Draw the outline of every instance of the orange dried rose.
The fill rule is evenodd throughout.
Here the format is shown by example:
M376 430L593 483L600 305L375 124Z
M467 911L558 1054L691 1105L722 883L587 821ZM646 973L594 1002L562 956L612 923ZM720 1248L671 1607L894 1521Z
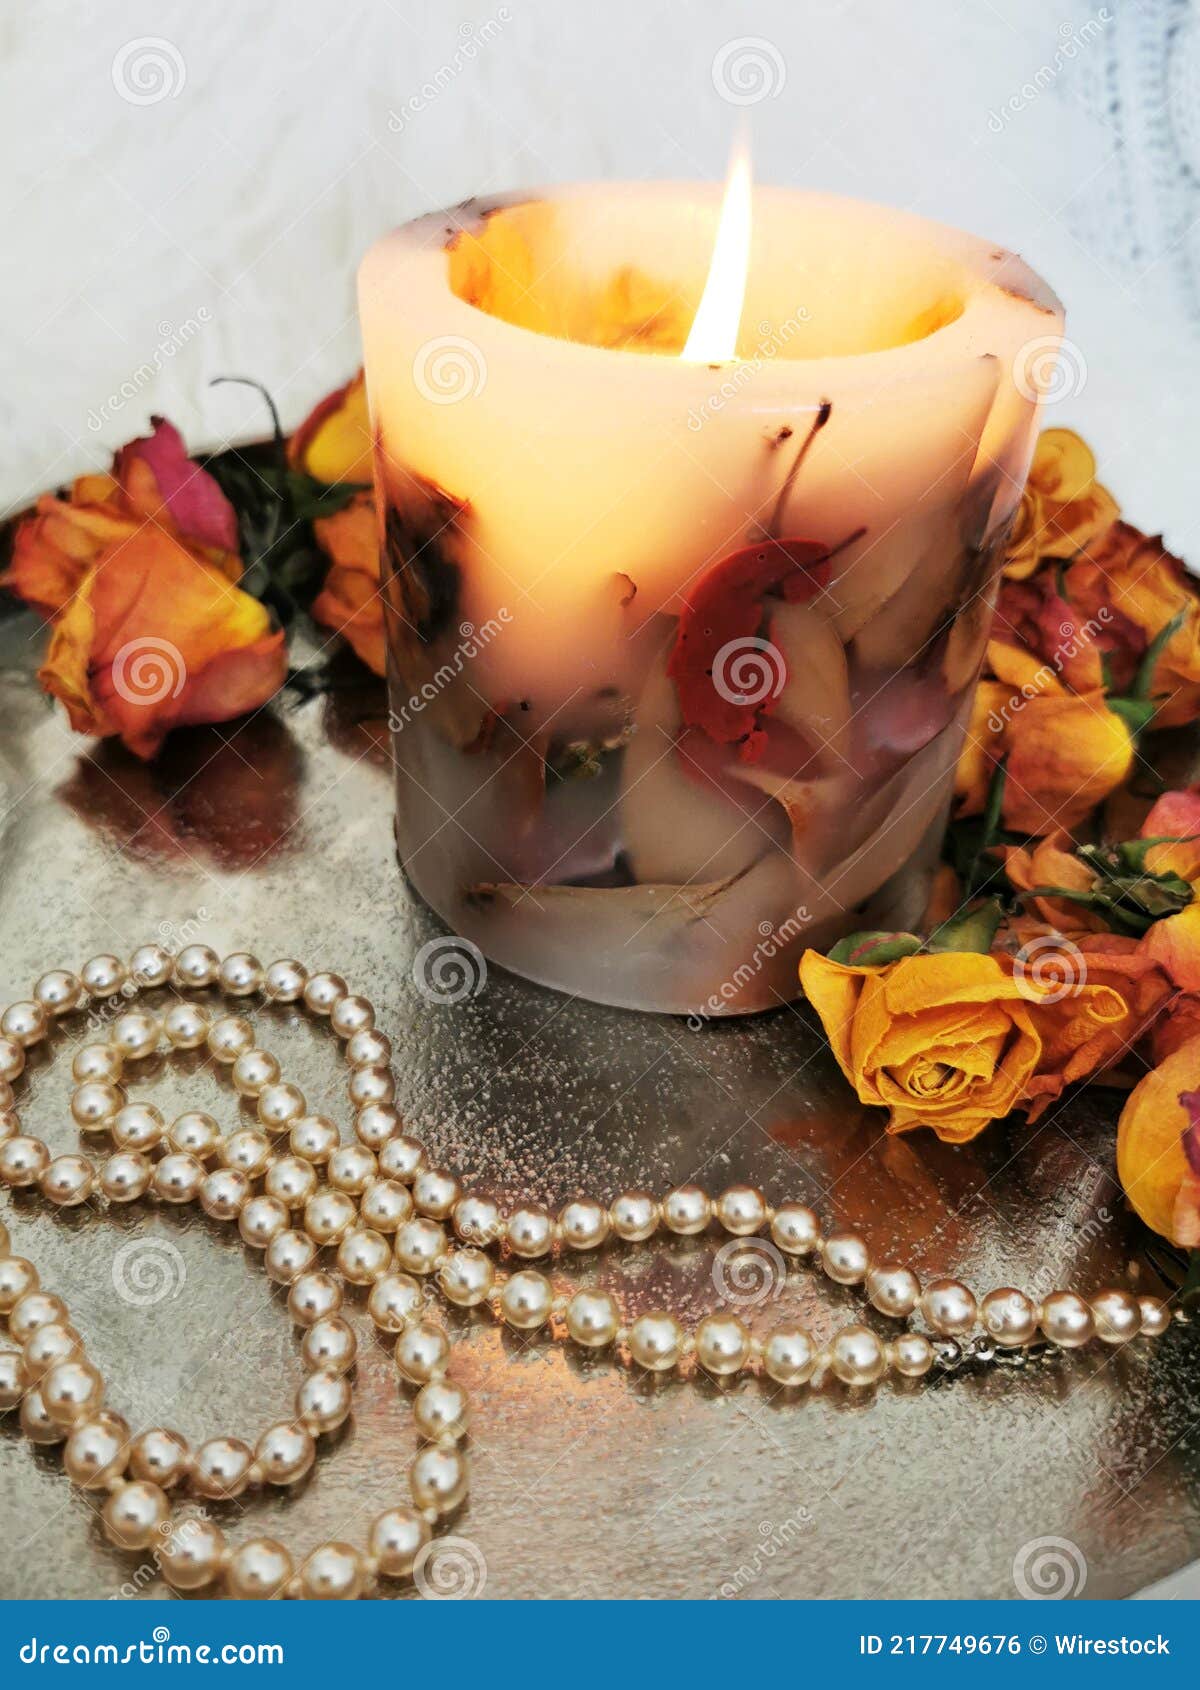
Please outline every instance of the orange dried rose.
M67 498L44 494L16 529L10 566L0 583L51 621L62 613L86 573L109 548L133 535L145 520L153 520L236 582L241 576L236 515L214 478L188 458L181 435L167 420L155 416L151 436L131 442L116 455L112 475L90 474L76 479Z
M379 539L373 494L364 491L334 515L314 520L314 531L319 545L332 561L322 590L311 607L315 621L342 633L363 663L379 676L384 675L386 650L380 582Z
M1200 1247L1200 1090L1200 1041L1200 1037L1184 1043L1141 1080L1126 1102L1118 1127L1116 1171L1133 1209L1150 1228L1182 1248Z
M289 439L288 458L291 466L326 484L343 483L371 484L372 479L372 436L366 398L364 374L361 370L351 381L323 398Z
M118 735L132 752L145 759L153 755L173 726L229 720L261 705L277 691L287 674L283 632L273 632L265 606L231 583L221 571L154 524L144 523L132 536L106 552L88 573L55 626L46 661L38 675L43 687L65 704L73 729L101 737Z
M1183 992L1200 992L1200 790L1193 789L1163 794L1149 812L1142 828L1142 838L1166 838L1174 841L1153 846L1146 852L1145 867L1152 874L1175 874L1191 884L1194 901L1177 913L1154 922L1141 941L1144 952L1158 963Z
M1009 846L1002 848L1005 872L1010 883L1018 891L1028 893L1039 887L1057 887L1086 893L1091 891L1096 873L1076 855L1069 834L1057 832L1038 840L1032 848ZM1048 928L1069 937L1086 932L1107 932L1109 927L1102 913L1067 898L1039 897L1024 900L1025 906L1035 912Z
M1083 440L1071 430L1047 429L1038 440L1032 465L1007 550L1004 575L1015 580L1031 576L1044 557L1069 558L1107 529L1120 513L1113 496L1096 480L1095 458Z
M1008 759L1002 811L1003 825L1019 833L1043 836L1071 830L1128 777L1133 761L1133 740L1127 724L1107 706L1103 692L1075 696L1033 654L999 640L990 641L986 652L994 678L979 683L955 784L958 815L967 816L983 813L996 762Z

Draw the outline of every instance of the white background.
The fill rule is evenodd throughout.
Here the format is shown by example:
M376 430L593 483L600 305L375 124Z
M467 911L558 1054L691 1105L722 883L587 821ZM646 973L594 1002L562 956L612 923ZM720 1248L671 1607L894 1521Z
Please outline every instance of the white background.
M1020 251L1066 300L1074 375L1049 420L1076 424L1089 436L1128 515L1200 560L1196 462L1200 436L1200 23L1188 0L1082 0L1074 12L1056 0L605 0L481 0L470 13L426 0L105 1L104 5L3 0L0 153L6 164L0 297L7 347L0 403L0 503L11 508L106 456L159 410L173 417L196 448L262 429L262 410L246 391L206 386L217 373L252 374L272 388L289 425L359 361L352 286L356 258L380 231L414 214L482 191L573 177L720 176L739 111L714 85L713 63L729 43L756 37L770 87L749 112L759 176L892 202L968 228Z

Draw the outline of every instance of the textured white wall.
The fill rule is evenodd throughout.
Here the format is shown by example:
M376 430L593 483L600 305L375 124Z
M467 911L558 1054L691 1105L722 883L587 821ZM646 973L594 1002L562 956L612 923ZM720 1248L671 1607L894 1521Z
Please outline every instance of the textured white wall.
M8 346L0 404L0 501L11 506L105 456L161 409L199 446L260 430L262 413L245 391L206 387L216 373L253 374L272 388L289 423L357 363L352 281L356 256L386 226L476 191L582 176L719 176L738 111L714 86L713 60L731 42L758 37L771 91L748 108L761 178L839 190L909 206L1018 248L1066 299L1078 379L1051 418L1086 430L1131 515L1200 557L1194 492L1200 359L1200 23L1188 0L1080 0L1076 10L1044 0L605 0L480 0L469 15L434 0L208 0L66 0L0 7L0 147L6 168L0 289ZM441 92L414 109L441 68Z

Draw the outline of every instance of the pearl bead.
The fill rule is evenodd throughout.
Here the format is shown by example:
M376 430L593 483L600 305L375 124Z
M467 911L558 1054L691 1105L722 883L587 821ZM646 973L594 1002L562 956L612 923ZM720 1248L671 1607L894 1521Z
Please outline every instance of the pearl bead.
M1141 1331L1144 1336L1159 1336L1166 1332L1169 1327L1171 1319L1170 1310L1161 1299L1151 1296L1143 1296L1138 1299L1141 1318Z
M348 1600L357 1598L365 1586L365 1572L361 1556L352 1546L342 1542L329 1542L313 1550L300 1569L299 1577L301 1592L305 1598L315 1600Z
M426 1217L414 1217L399 1228L395 1236L394 1254L397 1266L405 1271L421 1274L433 1273L446 1252L447 1242L441 1226Z
M108 998L119 992L126 980L126 971L119 958L110 954L100 954L86 962L80 972L81 984L89 995L95 998Z
M272 963L266 970L263 985L264 994L270 1001L278 1003L294 1003L302 997L308 975L305 966L293 959L283 959Z
M513 1253L523 1258L532 1259L545 1255L551 1250L554 1234L554 1223L548 1212L537 1206L523 1206L508 1216L505 1226L508 1243Z
M804 1205L792 1203L783 1206L777 1210L771 1223L771 1236L776 1245L787 1254L799 1255L810 1253L818 1249L821 1241L819 1222L812 1209Z
M64 1449L64 1468L71 1481L83 1489L102 1488L123 1473L127 1464L129 1448L129 1428L123 1420L107 1411L94 1418L74 1424Z
M396 1180L375 1179L368 1185L361 1198L359 1207L361 1219L371 1228L386 1234L394 1233L400 1225L412 1216L413 1204L409 1189Z
M499 1205L489 1198L471 1194L460 1199L453 1209L453 1223L458 1237L466 1243L474 1245L488 1245L497 1240L502 1234L504 1224Z
M326 1189L317 1192L307 1203L304 1210L304 1227L320 1246L338 1241L357 1218L357 1210L351 1198L344 1193L331 1189Z
M280 1067L276 1058L265 1050L254 1048L241 1053L234 1061L231 1072L234 1087L241 1096L256 1098L268 1087L273 1085L280 1080Z
M358 1109L371 1104L393 1104L395 1096L395 1083L391 1072L385 1067L358 1068L351 1072L348 1084L348 1095L353 1106Z
M142 988L156 988L164 985L171 979L174 963L172 955L160 945L150 944L139 947L133 954L129 964L129 976Z
M522 1270L512 1275L504 1284L500 1293L500 1308L503 1319L511 1326L520 1330L532 1330L542 1325L549 1319L553 1302L553 1290L546 1276L535 1270Z
M214 1171L206 1176L201 1186L199 1195L201 1207L211 1219L222 1221L235 1220L250 1195L250 1183L246 1175L237 1169L222 1168Z
M53 1159L39 1178L39 1189L48 1200L61 1207L73 1207L84 1203L92 1194L96 1181L95 1169L90 1161L80 1155L63 1155Z
M925 1376L933 1365L934 1353L932 1345L922 1333L907 1332L891 1340L887 1347L887 1357L896 1372L904 1377L914 1378Z
M871 1267L866 1277L867 1296L871 1305L882 1313L896 1319L905 1318L917 1305L921 1288L917 1277L907 1268L893 1263Z
M224 992L231 996L248 996L260 990L264 980L264 973L261 963L249 953L234 953L222 960L218 972L218 984Z
M281 1200L291 1208L302 1208L315 1193L318 1186L318 1175L316 1169L305 1159L292 1155L285 1155L276 1159L266 1171L265 1188L268 1194Z
M34 997L51 1016L60 1016L73 1010L78 1004L82 995L82 984L77 976L65 970L53 970L41 975L34 987Z
M191 1483L196 1495L213 1500L226 1501L240 1496L247 1487L254 1458L252 1450L242 1440L228 1437L219 1437L207 1441L198 1448L193 1457Z
M245 1243L252 1248L264 1249L277 1237L288 1229L291 1216L286 1205L276 1198L264 1194L250 1197L241 1210L238 1223L240 1235Z
M257 1097L257 1112L259 1120L270 1134L289 1131L293 1124L307 1113L307 1104L303 1092L295 1085L285 1082L275 1082L264 1087Z
M1094 1333L1094 1322L1091 1310L1083 1299L1070 1291L1062 1290L1052 1293L1041 1303L1040 1326L1045 1337L1058 1347L1069 1348L1079 1347L1088 1341Z
M15 1305L27 1294L37 1289L39 1282L37 1270L28 1259L15 1256L0 1257L0 1314L9 1314Z
M121 1549L143 1549L160 1538L160 1528L169 1516L169 1504L165 1493L155 1484L136 1481L124 1485L107 1497L101 1512L102 1527L110 1542Z
M20 1346L26 1344L40 1328L60 1324L69 1321L67 1308L63 1300L57 1295L33 1287L12 1304L8 1312L9 1333Z
M975 1323L977 1311L975 1298L967 1287L954 1279L942 1278L929 1283L923 1290L920 1304L923 1317L935 1331L942 1335L956 1336L969 1332Z
M495 1268L491 1258L472 1248L465 1248L444 1256L438 1270L439 1284L447 1299L459 1308L475 1306L486 1300L492 1292L495 1278Z
M318 1320L306 1329L302 1344L302 1354L305 1365L312 1370L345 1372L354 1366L357 1356L357 1341L353 1328L339 1315L333 1314Z
M1141 1318L1138 1300L1127 1292L1115 1289L1104 1289L1090 1300L1097 1338L1108 1344L1124 1343L1138 1336L1141 1328Z
M19 1406L28 1384L21 1353L13 1350L0 1350L0 1412L7 1412Z
M19 1042L3 1036L0 1040L0 1079L9 1084L20 1076L26 1065L25 1047Z
M51 1160L49 1151L43 1142L29 1135L20 1135L0 1144L0 1180L10 1187L23 1188L35 1184Z
M416 1173L411 1187L412 1199L417 1210L433 1219L442 1220L450 1216L462 1194L460 1182L452 1175L440 1169L422 1168Z
M578 1199L567 1204L562 1210L559 1217L559 1232L565 1247L576 1250L592 1250L602 1245L608 1237L609 1225L607 1210L601 1204L588 1200Z
M641 1242L651 1237L657 1229L660 1218L660 1209L658 1203L650 1193L638 1190L630 1190L622 1193L613 1201L609 1212L610 1224L618 1237L627 1242Z
M718 1377L732 1375L746 1366L751 1354L751 1342L749 1334L740 1319L731 1315L712 1314L702 1319L696 1328L695 1339L697 1360L706 1371Z
M391 1137L399 1131L400 1123L399 1112L390 1104L368 1104L356 1112L354 1126L356 1138L367 1148L375 1152L381 1151Z
M831 1369L837 1378L850 1387L868 1386L875 1383L886 1371L887 1357L883 1346L875 1333L865 1326L851 1325L837 1333L829 1348L829 1361Z
M211 1030L211 1019L207 1010L199 1005L184 1001L179 1001L171 1006L163 1016L164 1034L173 1048L185 1050L197 1049L206 1043Z
M805 1383L811 1376L816 1365L817 1351L811 1337L805 1329L798 1325L787 1325L775 1329L768 1337L763 1348L763 1369L767 1376L777 1384L787 1387Z
M604 1291L580 1290L570 1299L565 1312L567 1329L572 1340L583 1347L598 1348L614 1343L620 1324L620 1312L613 1297Z
M256 1444L255 1457L265 1482L278 1485L291 1485L302 1479L312 1466L315 1456L315 1448L312 1436L304 1426L287 1423L279 1423L267 1429Z
M727 1189L716 1201L714 1208L715 1217L724 1230L735 1236L748 1236L758 1231L767 1219L767 1203L761 1190L747 1185L736 1185Z
M372 1026L362 1028L351 1033L347 1040L343 1054L347 1065L352 1068L386 1066L391 1060L393 1052L391 1042L387 1037Z
M126 1060L141 1060L155 1052L162 1034L162 1028L158 1017L141 1010L130 1010L118 1017L110 1031L110 1042L120 1051Z
M326 1016L331 1013L335 1005L347 992L346 982L342 977L332 972L324 971L311 975L303 990L303 1000L307 1009L314 1014Z
M226 1167L243 1173L251 1180L258 1178L264 1173L271 1158L271 1146L266 1136L247 1127L235 1131L223 1139L220 1146L221 1159Z
M413 1509L400 1507L388 1510L376 1517L369 1529L367 1551L376 1564L379 1575L397 1579L410 1573L421 1551L430 1540L430 1529L427 1521Z
M194 944L186 946L179 952L174 961L174 974L176 982L184 987L199 988L213 985L218 978L220 961L215 952L207 946Z
M821 1263L826 1275L836 1283L844 1285L860 1284L865 1280L870 1264L867 1247L862 1238L852 1232L840 1231L827 1236L821 1247Z
M294 1282L289 1292L288 1309L293 1322L303 1327L310 1327L318 1321L336 1313L342 1307L343 1295L340 1284L330 1275L322 1271L309 1271Z
M15 1111L9 1107L0 1108L0 1142L5 1142L14 1137L21 1136L19 1119ZM1 1086L5 1082L0 1082Z
M1032 1300L1019 1290L1009 1287L1001 1287L987 1293L980 1304L980 1318L985 1331L995 1342L1003 1347L1017 1348L1028 1344L1035 1338L1038 1327L1038 1310Z
M289 1146L293 1154L305 1160L318 1164L326 1161L338 1144L339 1136L337 1127L326 1117L319 1115L309 1115L294 1124L289 1135Z
M17 1043L25 1048L29 1048L44 1039L49 1029L49 1018L45 1007L38 1001L31 1000L14 1003L6 1009L0 1019L0 1035Z
M360 1195L377 1175L377 1162L373 1153L360 1144L354 1143L338 1147L329 1157L327 1172L328 1181L334 1188L351 1195Z
M326 1370L312 1372L297 1390L295 1402L297 1415L311 1435L316 1436L333 1430L345 1422L351 1411L352 1397L350 1384L342 1374Z
M168 1585L177 1590L199 1589L213 1582L222 1571L226 1555L225 1537L219 1527L206 1519L190 1517L174 1523L173 1528L159 1548L156 1556Z
M268 1277L275 1283L290 1285L303 1274L311 1270L317 1260L317 1246L306 1233L290 1228L272 1238L265 1251L264 1264Z
M341 1039L348 1039L357 1033L373 1030L375 1022L375 1012L369 1001L361 996L347 995L338 999L330 1011L330 1026Z
M110 1155L99 1170L99 1184L104 1195L112 1203L135 1201L146 1193L152 1180L153 1168L148 1159L140 1153L123 1151Z
M107 1044L96 1043L84 1046L75 1055L72 1062L72 1075L77 1082L100 1081L116 1084L121 1079L124 1063L123 1055Z
M379 1166L381 1172L404 1183L411 1183L417 1172L426 1162L424 1147L417 1140L405 1135L398 1135L390 1139L379 1152Z
M269 1599L280 1595L293 1576L293 1561L287 1549L275 1540L264 1538L250 1539L232 1552L225 1574L225 1592L232 1599Z
M188 1477L191 1467L191 1454L189 1444L178 1432L162 1427L154 1427L140 1433L130 1446L128 1466L130 1474L134 1479L152 1482L168 1491Z
M254 1048L253 1028L245 1018L237 1015L223 1015L211 1023L206 1039L208 1050L215 1060L231 1066L240 1057Z
M64 1310L62 1316L37 1327L23 1342L21 1361L25 1377L29 1382L38 1383L51 1368L61 1361L82 1358L84 1351L79 1334L67 1321Z
M50 1415L39 1388L32 1388L25 1392L20 1402L19 1421L22 1433L33 1443L41 1445L60 1443L67 1437L68 1427Z
M468 1474L465 1460L456 1449L433 1446L419 1452L410 1471L410 1483L413 1499L419 1509L433 1508L439 1515L452 1511L464 1498L467 1490Z
M414 1422L420 1435L434 1442L447 1438L458 1440L466 1435L469 1417L469 1404L465 1393L459 1386L444 1380L434 1380L425 1384L414 1399L412 1409Z
M382 1277L390 1266L392 1253L390 1244L383 1234L362 1226L350 1229L339 1243L336 1260L338 1270L350 1284L368 1285Z
M413 1384L423 1384L442 1375L449 1361L450 1343L445 1330L431 1321L421 1321L407 1326L398 1336L393 1353L397 1370L404 1379Z
M698 1185L688 1184L677 1188L667 1195L662 1204L662 1219L667 1228L673 1233L686 1236L698 1234L707 1228L711 1213L711 1203L706 1193Z
M152 1173L152 1190L162 1200L173 1205L183 1204L195 1200L206 1180L205 1168L198 1159L185 1153L171 1152L158 1163Z
M114 1141L119 1148L146 1152L158 1146L164 1137L164 1122L162 1114L154 1105L142 1103L126 1104L119 1109L110 1122L110 1128Z
M70 1106L72 1117L81 1131L105 1131L125 1103L125 1094L120 1086L110 1081L92 1080L80 1084L73 1093Z
M221 1132L218 1124L212 1116L200 1111L187 1111L177 1117L171 1125L167 1137L172 1149L189 1153L202 1160L213 1154L221 1143Z
M367 1302L367 1313L379 1331L391 1334L399 1333L409 1321L418 1317L424 1308L424 1297L419 1283L407 1274L389 1273L377 1280L372 1287Z

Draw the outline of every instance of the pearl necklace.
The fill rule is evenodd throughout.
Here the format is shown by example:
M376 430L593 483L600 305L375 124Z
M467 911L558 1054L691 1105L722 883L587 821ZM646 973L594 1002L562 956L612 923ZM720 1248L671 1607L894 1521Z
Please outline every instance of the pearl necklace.
M33 1264L10 1253L8 1231L0 1224L0 1305L13 1347L0 1351L0 1410L18 1409L23 1432L34 1444L63 1444L66 1474L83 1489L106 1492L101 1519L108 1538L121 1549L153 1549L167 1583L182 1591L219 1583L228 1597L357 1597L378 1581L418 1575L434 1529L467 1495L467 1394L446 1377L452 1344L425 1291L434 1285L459 1309L483 1305L512 1329L550 1333L653 1373L761 1374L780 1387L819 1386L829 1374L850 1388L874 1387L889 1370L905 1378L1007 1354L1021 1360L1037 1344L1070 1350L1094 1337L1110 1345L1165 1332L1171 1316L1162 1300L1108 1288L1089 1298L1060 1289L1039 1302L1007 1286L978 1299L961 1281L943 1277L923 1285L907 1266L872 1262L865 1242L851 1231L822 1232L815 1212L799 1201L772 1207L759 1189L737 1184L715 1199L691 1183L661 1198L629 1189L607 1204L582 1197L557 1215L525 1202L508 1212L430 1162L395 1110L390 1041L375 1028L374 1008L339 976L283 959L264 969L253 957L189 945L176 955L148 944L125 965L113 955L94 956L79 973L55 969L0 1017L0 1184L36 1188L53 1205L198 1202L212 1221L235 1224L274 1282L285 1285L307 1372L290 1416L266 1428L253 1447L235 1437L214 1437L193 1451L178 1433L158 1426L137 1434L103 1403L105 1389L61 1298L42 1289ZM760 1340L735 1314L708 1314L689 1332L671 1312L644 1313L626 1324L612 1294L588 1288L560 1297L539 1269L498 1270L489 1249L526 1261L656 1234L699 1235L714 1221L734 1239L765 1233L779 1256L811 1259L838 1285L860 1287L874 1310L899 1322L920 1313L930 1333L910 1328L886 1342L865 1324L844 1325L823 1347L797 1322L785 1322ZM255 1487L295 1485L313 1466L317 1440L350 1416L357 1336L342 1312L345 1285L362 1287L374 1327L391 1338L421 1447L407 1471L410 1499L374 1519L364 1549L330 1541L295 1559L280 1542L258 1537L233 1548L212 1520L174 1517L169 1492L223 1503ZM182 995L161 1015L130 1007L112 1015L105 1039L76 1051L71 1115L83 1135L108 1135L115 1148L98 1165L85 1154L57 1155L20 1128L11 1093L32 1048L86 998L110 1003L164 986L297 1005L328 1022L344 1047L357 1142L342 1144L335 1124L309 1110L241 1013L219 1013ZM189 1110L168 1125L153 1104L128 1101L124 1081L165 1040L169 1051L205 1050L255 1105L261 1130L240 1128L224 1136L210 1115Z

